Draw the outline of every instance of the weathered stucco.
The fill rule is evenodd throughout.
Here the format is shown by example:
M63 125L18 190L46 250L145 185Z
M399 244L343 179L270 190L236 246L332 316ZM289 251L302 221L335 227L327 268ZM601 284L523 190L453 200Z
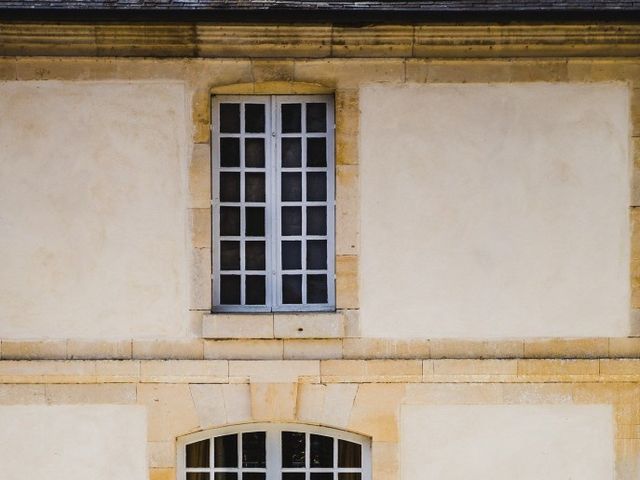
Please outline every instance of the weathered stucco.
M142 406L89 405L57 406L29 405L25 406L0 406L0 463L2 469L1 478L8 480L17 480L22 478L64 480L148 480L146 453L146 412Z
M471 478L486 480L535 480L539 479L558 480L574 479L589 480L614 480L613 413L611 405L449 405L445 406L403 406L401 417L402 426L401 449L402 480L421 480L427 478L437 478L443 480L463 480Z
M629 333L629 207L630 173L629 146L629 91L624 84L532 84L366 86L361 90L360 175L361 203L360 326L365 337L452 337L462 338L623 336Z
M174 82L0 82L0 265L0 338L120 338L184 336L188 311L186 279L188 266L186 212L187 143L190 128L187 122L184 85Z

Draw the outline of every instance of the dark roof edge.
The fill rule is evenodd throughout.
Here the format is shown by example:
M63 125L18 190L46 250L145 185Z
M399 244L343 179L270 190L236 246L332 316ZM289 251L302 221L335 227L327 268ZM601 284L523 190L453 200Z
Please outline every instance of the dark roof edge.
M196 23L203 22L226 23L329 23L339 25L446 23L502 23L523 22L543 23L556 22L560 23L577 22L618 22L631 23L640 22L640 9L552 10L484 11L454 11L368 10L346 11L324 10L305 11L295 10L204 10L153 10L137 9L119 10L85 9L81 10L63 9L12 9L0 8L0 20L7 20L36 22L40 21L91 22L127 22Z

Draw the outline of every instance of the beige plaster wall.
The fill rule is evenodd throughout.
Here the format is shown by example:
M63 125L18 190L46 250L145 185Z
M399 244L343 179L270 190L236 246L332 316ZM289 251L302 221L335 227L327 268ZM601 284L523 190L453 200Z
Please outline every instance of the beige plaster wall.
M0 464L2 468L1 477L5 480L33 479L70 480L144 480L148 479L146 453L146 415L144 407L138 406L86 405L64 406L4 406L0 407Z
M0 83L0 268L0 338L54 338L77 337L122 338L180 336L186 331L187 303L187 280L186 189L188 121L184 85L176 82L6 82Z
M361 258L360 278L361 326L364 336L399 337L457 337L462 338L623 336L629 334L629 205L630 175L629 146L629 92L623 83L569 84L368 85L360 92Z
M403 406L401 416L401 464L402 480L420 480L426 478L437 478L443 480L460 480L472 478L482 480L504 480L517 478L521 480L564 480L573 478L584 480L614 480L613 411L610 405L482 405L450 406Z

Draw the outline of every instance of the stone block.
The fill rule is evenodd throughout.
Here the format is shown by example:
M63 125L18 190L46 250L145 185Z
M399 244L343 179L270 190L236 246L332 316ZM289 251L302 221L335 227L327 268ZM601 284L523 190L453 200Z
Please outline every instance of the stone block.
M640 359L630 359L602 359L599 361L600 373L603 375L640 375Z
M359 89L339 89L335 91L335 114L336 132L343 135L348 135L357 136L359 132L359 120L360 116L359 105Z
M189 386L199 421L200 429L214 428L225 424L227 419L222 385L216 384L195 384Z
M422 359L430 357L430 349L429 340L406 340L363 338L345 338L343 342L343 355L345 359L371 359L375 358L394 359Z
M334 339L288 339L284 341L284 359L288 360L323 359L337 359L342 358L342 340Z
M262 340L245 339L241 340L206 340L204 346L204 359L248 360L279 360L283 359L283 340L269 339Z
M576 383L568 385L571 389L574 403L583 404L606 403L614 404L625 403L630 404L635 403L640 392L640 388L637 384L627 383L615 383L611 382L603 383L588 383Z
M300 384L298 387L297 397L296 416L298 421L302 422L328 425L330 424L324 422L324 408L327 385L321 384Z
M524 342L520 340L494 341L477 341L465 340L443 339L432 339L430 342L430 348L431 358L437 359L442 358L471 358L521 358L524 353Z
M607 356L608 352L608 338L586 338L584 339L548 339L544 340L538 339L525 340L524 345L524 357L529 358L598 358Z
M13 384L6 384L4 385L0 385L0 405L18 405L39 404L43 404L46 402L45 397L45 385L41 385L31 384L27 385Z
M251 397L251 406L252 418L257 421L291 421L295 420L297 393L298 386L297 383L253 383L250 385Z
M211 230L211 208L189 208L190 218L191 240L192 247L197 248L211 248L212 243Z
M400 404L405 392L405 386L396 384L360 384L358 388L348 426L349 430L370 436L374 442L397 442L399 438L398 433L398 419Z
M513 376L517 375L517 360L480 360L458 359L433 360L433 373L436 375L508 375Z
M354 337L359 337L361 334L359 311L358 309L344 309L338 311L344 316L345 330L345 337L353 338Z
M211 162L210 147L208 143L198 143L193 145L191 161L189 165L189 206L192 208L210 208L211 204Z
M422 83L426 82L439 83L446 83L450 82L459 83L465 83L476 82L480 83L501 82L509 82L511 75L511 67L509 61L495 60L458 61L452 60L432 61L410 60L407 63L406 81Z
M599 360L565 360L553 359L547 360L523 359L518 361L518 375L549 376L598 376L600 369Z
M274 336L277 338L340 338L344 336L344 327L343 318L340 313L319 313L303 313L287 314L281 313L275 314L273 320Z
M0 361L0 383L96 383L96 365L95 361L76 361L54 360L20 360L14 361L12 360Z
M223 360L149 360L141 362L141 382L146 383L228 383L228 362Z
M514 59L510 61L511 77L511 82L531 82L540 81L549 82L568 81L568 62L562 59L558 60L545 60L541 61L537 59L533 61L520 59Z
M189 308L192 309L202 310L211 309L212 300L211 281L211 248L191 248L191 254L190 277L190 301Z
M69 385L51 384L46 386L46 399L48 404L136 404L136 384L99 384Z
M203 316L203 330L202 334L204 338L230 339L247 338L274 338L274 319L272 314L229 314L215 313Z
M336 170L336 255L340 256L345 255L355 255L359 250L359 181L358 166L354 165L337 165Z
M608 353L609 357L617 358L634 357L640 357L640 338L626 338L618 337L618 338L609 338L609 351Z
M67 353L66 341L62 340L41 340L37 341L17 340L2 340L2 360L53 360L66 359Z
M322 360L321 367L322 382L332 383L338 382L421 382L423 369L422 361L418 360Z
M372 476L377 479L398 479L400 470L400 450L398 442L383 442L377 441L372 443L371 447L372 469Z
M400 59L365 59L357 61L345 59L329 59L327 60L296 60L294 77L296 81L311 82L318 82L339 89L357 89L363 82L404 82L404 61Z
M175 480L176 476L176 472L174 468L149 468L149 480Z
M493 383L485 384L461 383L432 383L428 384L415 384L406 386L406 393L402 403L411 405L418 404L441 405L456 404L497 404L502 403L503 399L502 385Z
M147 407L148 429L148 441L153 442L174 442L177 436L189 433L198 430L199 422L188 384L138 384L137 389L137 403ZM172 465L150 465L160 467Z
M150 472L159 468L168 468L175 467L175 463L176 451L175 442L162 442L150 441L147 443L148 457L148 463L150 468ZM171 479L174 480L175 476Z
M316 360L288 360L284 361L268 360L263 361L229 361L229 373L230 381L248 381L252 383L295 383L300 381L304 383L315 383L319 382L320 374L320 362Z
M343 429L347 429L351 416L351 412L358 389L358 385L354 384L331 384L326 386L324 398L323 413L324 424Z
M130 359L132 356L132 344L131 340L116 340L112 341L92 340L77 340L71 339L67 341L67 359L74 359Z
M16 80L17 76L16 65L16 58L11 58L7 57L0 59L0 80Z
M140 361L134 360L99 360L95 362L96 367L96 382L114 383L131 382L137 383L140 379Z
M226 418L226 423L231 424L249 422L253 420L252 415L250 386L247 384L229 384L221 386L224 401Z
M358 308L359 304L358 263L358 257L354 255L341 255L336 257L336 304L338 309L351 309Z
M294 74L294 62L291 60L253 60L252 65L252 74L255 82L288 81L292 81Z
M133 358L138 359L184 359L199 360L203 359L203 341L198 339L184 339L162 340L133 340Z

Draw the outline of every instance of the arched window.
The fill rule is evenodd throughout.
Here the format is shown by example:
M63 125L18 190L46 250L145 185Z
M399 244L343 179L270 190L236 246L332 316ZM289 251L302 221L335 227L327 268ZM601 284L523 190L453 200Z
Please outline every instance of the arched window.
M368 439L359 435L322 427L299 424L248 424L201 432L183 437L178 441L178 480L370 480L370 443Z

